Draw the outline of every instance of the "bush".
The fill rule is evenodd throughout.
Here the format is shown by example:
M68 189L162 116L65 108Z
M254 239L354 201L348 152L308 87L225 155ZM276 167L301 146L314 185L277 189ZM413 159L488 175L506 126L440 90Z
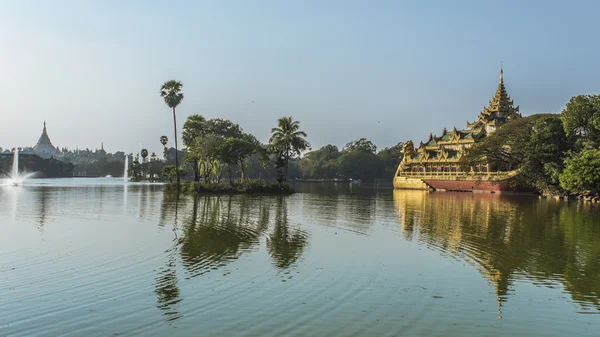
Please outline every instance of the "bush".
M171 183L173 183L173 180L176 180L176 173L177 171L175 166L173 165L167 165L162 168L161 173L161 175L164 179L164 177L168 178ZM179 168L179 177L181 178L185 176L187 172L181 168Z
M565 160L565 169L560 175L560 183L563 188L570 191L578 193L589 192L595 193L600 192L600 150L592 149L584 150L579 154Z
M255 180L246 180L248 181L236 182L232 184L227 182L215 183L205 183L187 182L181 183L179 187L175 184L170 184L166 186L167 190L171 190L178 189L182 192L186 193L221 194L280 194L287 195L295 193L295 190L286 184L278 183L273 183L265 181Z

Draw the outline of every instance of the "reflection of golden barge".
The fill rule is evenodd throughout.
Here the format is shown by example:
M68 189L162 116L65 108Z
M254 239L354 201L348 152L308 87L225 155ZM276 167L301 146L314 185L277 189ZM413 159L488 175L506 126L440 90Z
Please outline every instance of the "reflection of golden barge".
M506 91L503 80L503 73L501 69L499 83L495 94L488 106L483 108L475 122L467 124L467 129L461 130L454 129L450 131L444 129L440 137L430 134L427 142L422 143L416 150L412 141L405 143L402 150L403 159L398 168L394 180L394 187L400 189L428 189L458 191L514 191L518 189L511 186L510 181L516 175L515 171L504 172L496 170L484 161L467 171L462 170L459 162L466 149L478 142L507 122L521 117L518 106L513 107L513 102Z

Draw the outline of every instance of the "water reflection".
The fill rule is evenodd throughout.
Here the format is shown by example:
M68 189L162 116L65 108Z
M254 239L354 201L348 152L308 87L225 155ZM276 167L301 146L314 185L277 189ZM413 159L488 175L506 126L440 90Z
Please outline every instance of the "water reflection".
M289 225L286 203L284 197L279 197L277 200L276 212L274 228L267 240L267 248L271 256L273 263L277 268L286 269L293 265L301 255L308 241L308 234L304 231L300 229L291 229Z
M288 200L284 197L212 196L190 196L164 192L159 225L163 227L170 222L179 235L174 241L174 245L167 251L168 259L164 267L160 269L155 284L155 291L158 297L158 306L171 321L182 316L177 309L177 304L183 300L179 290L178 282L199 277L207 273L219 271L226 275L233 271L223 268L243 255L259 250L262 236L266 238L266 245L273 264L280 269L290 268L301 256L308 242L309 235L304 231L290 226L288 216ZM177 276L178 272L186 276Z
M514 293L513 284L517 279L527 279L540 286L553 287L561 284L585 312L599 312L600 306L600 214L596 205L569 203L552 200L542 201L528 197L513 197L485 194L449 193L433 193L417 191L394 191L394 199L403 233L407 239L420 241L451 256L472 262L496 289L500 316L502 304Z
M202 197L196 196L191 214L184 219L181 242L181 252L182 264L191 277L196 277L224 265L229 262L236 259L259 243L259 238L268 225L258 222L255 212L261 214L266 205L259 200L251 203L248 198L240 197L233 203L233 196Z
M167 251L168 255L168 259L166 265L160 269L159 274L156 279L155 287L155 291L158 297L158 308L164 311L164 315L167 316L167 321L175 320L183 316L176 308L176 304L183 300L180 296L180 291L177 285L179 280L178 279L176 271L176 255L178 250L176 246L173 246Z

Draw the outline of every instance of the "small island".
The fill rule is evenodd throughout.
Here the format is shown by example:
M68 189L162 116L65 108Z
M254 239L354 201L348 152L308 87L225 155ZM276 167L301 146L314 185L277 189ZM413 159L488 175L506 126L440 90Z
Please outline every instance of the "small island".
M181 184L171 183L166 185L165 189L169 192L179 192L205 194L247 194L270 195L290 195L295 193L295 190L289 185L285 183L263 181L259 180L247 180L247 181L228 183L230 182L214 183L179 182Z
M300 130L300 123L291 117L283 117L278 120L277 127L271 129L271 136L267 145L263 144L253 135L244 131L239 125L228 120L219 118L207 119L198 114L189 116L184 124L182 136L185 152L182 163L193 171L193 182L180 183L186 171L179 166L176 120L176 107L183 101L182 83L171 79L162 85L160 93L168 107L172 109L175 135L175 166L166 166L162 168L161 175L169 179L168 189L185 192L227 194L291 194L295 191L286 183L290 158L300 155L301 152L311 147L306 139L307 134ZM252 157L257 158L263 167L273 164L277 170L276 182L257 180L249 180L247 170ZM163 135L160 142L166 145L167 137ZM240 173L239 180L233 180L234 173ZM225 174L227 179L222 179Z

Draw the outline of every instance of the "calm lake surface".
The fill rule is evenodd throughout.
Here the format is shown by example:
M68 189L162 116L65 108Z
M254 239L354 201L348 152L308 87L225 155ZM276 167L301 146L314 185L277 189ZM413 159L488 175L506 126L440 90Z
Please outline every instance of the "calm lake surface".
M289 197L255 196L177 196L163 192L162 185L124 185L116 179L29 180L23 187L0 186L0 336L477 336L599 336L600 328L600 214L598 206L524 196L410 191L395 191L390 187L341 183L296 184L299 193Z

